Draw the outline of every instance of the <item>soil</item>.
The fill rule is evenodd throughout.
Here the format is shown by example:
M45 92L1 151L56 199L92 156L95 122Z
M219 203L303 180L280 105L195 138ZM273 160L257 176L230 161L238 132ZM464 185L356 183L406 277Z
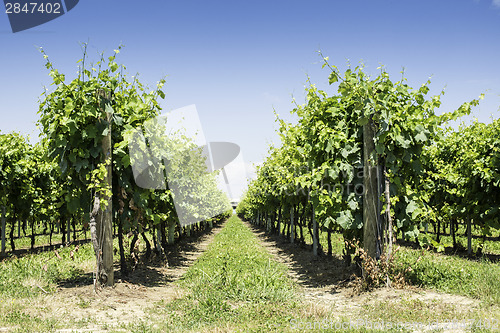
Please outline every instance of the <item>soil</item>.
M163 260L154 259L146 264L139 264L128 278L117 278L115 286L95 293L90 275L83 279L81 285L62 285L56 293L34 300L29 308L38 316L53 316L57 314L69 321L75 322L80 321L85 329L60 330L63 332L103 332L102 325L114 326L123 323L135 322L146 317L148 309L156 302L167 302L182 297L184 292L173 283L181 277L192 264L207 248L215 236L225 225L217 225L209 232L194 239L182 240L167 253L168 267ZM268 235L251 225L247 224L256 235L264 248L278 261L288 266L291 278L299 285L299 295L308 305L307 316L316 315L320 318L328 312L338 318L350 317L364 306L384 302L397 302L403 299L417 299L430 306L437 303L444 305L448 304L465 309L470 309L478 306L479 301L460 296L444 294L415 288L401 290L385 288L353 296L353 285L354 269L346 267L339 257L323 255L314 258L309 247L290 243L280 236ZM93 321L85 323L88 318Z

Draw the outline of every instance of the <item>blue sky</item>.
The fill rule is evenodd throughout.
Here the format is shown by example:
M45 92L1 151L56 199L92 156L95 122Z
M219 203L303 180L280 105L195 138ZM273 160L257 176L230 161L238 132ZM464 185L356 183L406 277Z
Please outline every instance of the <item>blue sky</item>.
M210 141L229 141L240 144L246 163L257 163L263 160L269 143L277 141L273 107L282 118L293 119L288 112L293 108L292 95L302 104L307 74L320 87L327 89L328 72L321 69L318 48L343 70L349 60L354 66L363 61L369 73L376 74L379 64L385 65L392 77L397 81L404 66L410 85L417 87L432 75L431 93L438 93L446 87L441 112L450 111L485 92L487 97L473 113L481 121L488 122L500 115L500 0L366 1L271 0L265 1L108 1L86 0L80 2L72 11L55 20L24 32L11 33L6 13L0 12L1 65L0 79L0 128L2 132L18 131L36 137L37 103L44 86L50 83L43 59L35 46L42 46L56 66L71 79L77 70L76 61L81 57L80 42L89 42L90 59L97 59L99 51L110 52L120 44L125 46L117 60L127 66L130 75L139 72L143 82L153 87L159 79L166 76L164 110L168 111L192 104L196 105L206 137Z

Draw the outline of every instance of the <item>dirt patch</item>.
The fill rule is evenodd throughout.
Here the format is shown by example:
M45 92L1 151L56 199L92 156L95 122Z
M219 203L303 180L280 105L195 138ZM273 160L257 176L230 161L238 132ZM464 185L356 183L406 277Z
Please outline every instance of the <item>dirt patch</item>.
M71 323L71 327L83 327L79 329L59 330L71 332L79 331L84 332L98 332L110 327L115 327L147 318L148 309L157 302L169 302L183 296L184 292L173 283L181 277L198 257L206 250L215 237L223 228L225 224L218 224L207 233L194 239L184 239L172 247L166 255L168 262L168 268L162 260L154 260L138 265L128 277L121 279L116 267L115 273L118 277L114 287L106 288L95 294L92 282L92 273L88 273L82 279L82 285L62 283L56 293L35 299L27 309L34 315L46 318L55 317Z

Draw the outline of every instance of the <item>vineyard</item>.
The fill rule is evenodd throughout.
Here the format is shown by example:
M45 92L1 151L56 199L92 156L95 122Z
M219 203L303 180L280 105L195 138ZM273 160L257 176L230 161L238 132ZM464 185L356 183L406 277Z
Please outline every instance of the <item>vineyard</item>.
M120 49L111 55L89 65L85 43L82 59L78 61L79 75L69 83L65 83L65 75L54 68L44 50L40 48L55 89L50 93L46 90L39 107L39 125L42 131L40 141L32 146L27 139L16 133L0 135L0 172L2 219L2 255L6 255L6 234L9 229L10 253L15 254L16 240L30 228L31 250L35 249L37 236L48 235L48 245L54 244L53 236L59 234L63 245L76 242L83 232L92 241L97 260L96 287L113 284L113 234L118 238L121 274L125 276L128 271L126 255L132 255L139 236L145 242L149 256L152 251L162 254L179 237L203 230L228 217L231 211L228 198L217 188L214 177L203 176L199 163L187 162L184 151L201 158L201 153L189 139L180 136L163 145L154 145L155 150L142 147L133 138L138 135L136 130L157 117L160 110L158 99L166 97L161 89L165 80L160 80L156 89L149 93L135 76L130 83L124 74L125 68L114 61ZM147 149L150 161L161 161L168 155L170 180L168 185L173 186L176 181L189 183L190 188L183 193L187 198L178 198L184 202L183 209L202 216L207 214L199 210L204 207L226 212L202 221L181 224L169 189L142 185L149 179L165 184L165 166L161 163L151 163L138 174L131 164ZM162 123L145 128L150 136L160 135ZM203 207L193 204L188 198L195 195L204 203ZM131 235L130 251L124 247L124 238Z
M476 123L455 130L445 126L448 122L469 114L479 99L464 103L456 111L437 115L436 111L440 105L440 95L428 97L430 80L416 89L409 87L404 77L394 84L383 69L378 77L371 79L359 68L346 70L343 74L324 57L324 66L330 70L329 83L337 88L337 93L331 96L312 85L307 89L307 103L292 110L299 118L298 124L290 124L279 119L282 146L270 148L268 157L258 169L257 179L253 181L238 208L239 215L274 232L282 234L292 242L304 243L304 232L309 232L315 256L322 252L320 232L327 235L327 253L332 254L332 233L341 233L344 241L344 257L348 264L359 240L372 258L390 257L397 237L402 241L414 241L420 246L442 251L449 244L442 241L441 235L452 235L451 247L456 252L462 244L457 241L459 230L465 233L467 254L472 255L472 238L477 237L481 239L474 250L478 256L487 251L486 241L499 231L500 175L500 123L498 119L489 124Z
M470 114L484 96L465 102L454 112L439 112L442 94L429 97L430 80L414 90L404 76L394 83L384 69L373 79L360 67L341 70L320 54L332 92L322 91L309 81L306 102L291 110L298 120L291 124L278 117L280 145L272 146L236 208L236 217L225 193L217 187L216 173L206 173L203 150L181 131L165 138L165 121L159 120L164 79L151 91L116 60L121 49L92 63L87 57L87 45L83 43L83 56L78 62L78 75L70 81L53 64L44 50L40 49L53 84L41 97L38 110L41 135L35 144L19 133L0 133L0 206L1 212L0 331L109 331L160 332L278 331L317 330L362 332L387 330L371 326L341 326L354 317L369 321L403 322L445 320L467 321L467 330L486 332L499 329L500 301L500 119L485 124L477 121L454 128L449 123ZM387 331L402 331L398 325Z

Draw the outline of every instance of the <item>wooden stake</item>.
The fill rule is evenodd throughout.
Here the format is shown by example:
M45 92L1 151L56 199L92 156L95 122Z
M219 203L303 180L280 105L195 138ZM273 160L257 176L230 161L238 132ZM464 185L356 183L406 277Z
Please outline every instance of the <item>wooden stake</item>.
M471 225L471 219L468 215L467 218L467 241L468 255L471 255L472 253L472 242Z
M387 239L387 260L389 260L389 256L391 255L393 246L393 224L392 217L390 211L391 207L390 198L390 184L388 176L386 173L386 170L384 170L385 188L386 210L385 212L387 221L386 231Z
M316 256L318 255L318 229L317 222L315 218L315 212L314 205L312 205L312 214L313 232L313 255Z
M105 210L99 209L97 219L97 231L101 245L103 268L107 277L105 285L110 286L114 285L113 251L113 232L112 209L112 202L111 198L105 197L101 200L107 200L108 203ZM108 133L102 140L102 149L106 166L107 174L104 181L111 190L112 188L112 139L111 135L112 123L112 115L110 112L106 112L105 105L109 103L111 99L111 94L103 90L99 90L98 93L100 109L107 124Z
M156 245L158 253L162 254L163 253L161 245L162 241L162 234L160 225L159 224L156 230Z
M6 216L5 218L6 213L5 210L6 212L5 206L2 207L1 230L1 254L4 255L5 255L6 243Z
M170 220L170 224L168 226L168 244L170 245L174 244L175 238L175 230L176 226L175 222L171 221Z
M369 120L368 124L363 126L363 145L364 167L364 185L363 208L363 245L364 249L369 256L373 258L377 258L377 216L380 214L377 212L378 202L378 191L377 168L370 159L375 148L373 137L375 136Z

